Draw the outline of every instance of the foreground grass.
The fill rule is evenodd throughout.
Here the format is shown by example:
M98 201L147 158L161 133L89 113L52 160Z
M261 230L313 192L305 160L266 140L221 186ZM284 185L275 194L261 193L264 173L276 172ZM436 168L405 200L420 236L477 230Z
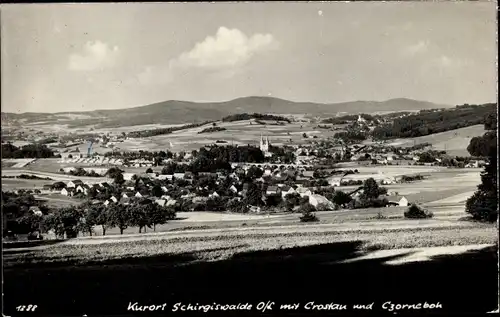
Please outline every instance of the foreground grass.
M171 255L191 253L194 261L212 261L228 259L237 254L253 251L283 249L301 246L306 246L349 241L363 241L360 251L383 249L392 249L481 244L496 244L498 240L496 227L489 225L478 225L474 227L457 229L437 227L431 228L385 230L380 232L359 231L323 232L319 231L278 233L269 232L261 233L221 232L217 235L177 236L164 235L160 236L150 236L135 240L110 241L106 243L88 244L61 244L50 246L40 251L30 251L23 253L14 253L4 252L4 268L27 267L36 267L46 265L68 266L77 265L100 265L102 261L115 260L125 258L137 258L167 254Z

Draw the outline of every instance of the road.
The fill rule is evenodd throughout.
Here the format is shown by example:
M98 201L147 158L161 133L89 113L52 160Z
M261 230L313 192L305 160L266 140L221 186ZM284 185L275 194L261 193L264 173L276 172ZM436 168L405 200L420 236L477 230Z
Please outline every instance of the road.
M17 169L2 169L2 176L18 176L22 174L38 176L39 177L48 177L56 181L62 181L77 180L77 179L91 183L111 182L114 181L110 178L104 177L89 177L68 175L56 173L36 171Z

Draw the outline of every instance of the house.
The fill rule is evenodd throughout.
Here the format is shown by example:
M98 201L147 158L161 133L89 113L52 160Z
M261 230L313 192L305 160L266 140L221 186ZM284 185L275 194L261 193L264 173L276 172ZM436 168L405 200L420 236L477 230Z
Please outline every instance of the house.
M328 182L330 186L337 186L335 187L341 186L341 178L337 177L333 178L328 179Z
M386 197L390 205L400 206L405 207L409 205L409 202L406 197L394 195L395 196L391 196L388 198Z
M70 196L70 192L65 188L63 188L60 193L62 195L66 196Z
M313 178L314 176L314 171L303 171L301 174L302 177L307 178Z
M140 198L144 197L143 196L140 192L136 192L135 197Z
M123 193L122 196L122 198L128 198L130 197L126 194L128 193Z
M250 206L250 209L249 207L250 212L256 213L260 213L261 212L261 208L257 206Z
M123 197L120 199L120 203L124 205L126 205L130 204L131 199L127 197Z
M88 186L86 185L79 185L76 188L76 192L79 193L77 192L85 193L85 195L88 191Z
M116 197L112 196L111 196L110 200L114 202L115 204L116 202L117 204L118 200Z
M176 206L174 205L178 202L177 201L172 199L173 200L169 200L166 204L167 207L172 206Z
M220 197L220 196L215 190L213 193L208 196L211 198Z
M296 192L302 197L307 196L311 196L312 194L312 193L308 188L302 187L298 187L300 188L297 188Z
M160 175L156 178L159 180L160 180L164 181L167 180L169 175Z
M38 206L31 206L29 209L29 211L35 215L38 215L39 216L43 215L42 211L40 210Z
M309 203L315 207L316 207L321 204L325 205L330 209L334 209L334 204L325 197L321 195L313 194L314 195L309 195Z
M111 188L111 185L110 184L106 182L103 182L98 185L102 188Z
M166 186L162 186L161 188L164 193L168 192L168 188Z
M163 199L158 199L154 201L156 202L155 203L162 207L164 207L167 201Z
M66 185L67 188L75 188L79 185L83 185L83 182L80 180L71 180L73 181L69 181Z
M123 173L123 176L124 180L128 181L133 179L135 175L136 176L138 175L135 173Z
M279 191L279 188L276 186L269 186L266 191L266 195L278 195Z
M184 179L185 175L185 173L174 173L173 176L175 179Z
M282 187L281 190L282 197L284 198L287 196L285 195L291 194L295 194L296 192L296 191L293 187L287 186L286 185Z
M106 206L108 206L110 203L109 199L108 201L107 199L103 204Z
M237 193L239 191L237 189L234 185L230 185L232 186L228 189L230 190L234 193Z

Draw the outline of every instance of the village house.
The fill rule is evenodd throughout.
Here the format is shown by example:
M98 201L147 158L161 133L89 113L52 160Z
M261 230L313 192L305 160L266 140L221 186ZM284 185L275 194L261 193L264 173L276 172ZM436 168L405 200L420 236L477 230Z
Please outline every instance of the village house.
M281 187L281 194L284 199L286 195L291 194L295 194L296 192L296 190L292 187L286 185Z
M308 196L312 195L312 193L308 188L302 187L298 187L296 191L301 197Z
M279 187L275 186L269 186L266 191L266 195L269 196L274 195L278 195L279 193Z
M68 196L72 196L72 192L71 188L65 189L67 188L63 188L60 192L61 195Z
M80 180L71 180L73 181L69 181L66 185L67 188L75 188L79 185L83 185L83 182Z
M136 194L134 196L138 198L142 198L143 196L140 192L136 192Z
M395 206L400 206L405 207L409 205L409 203L408 199L404 196L395 195L393 196L386 197L390 205Z
M156 202L155 203L162 207L164 207L167 201L163 199L158 199L154 201Z
M35 215L39 216L43 215L42 211L40 210L38 206L32 206L29 208L29 212L33 213Z
M321 204L325 205L330 209L334 209L334 204L325 197L321 195L315 194L311 195L309 195L309 203L315 207L316 207Z
M232 186L228 189L234 193L238 193L238 189L233 185L230 185Z
M210 198L214 198L219 197L221 196L215 191L209 195Z
M185 175L185 173L174 173L173 176L175 179L184 179Z
M135 173L123 173L123 176L124 180L128 181L133 179L135 175L136 176L138 175Z
M116 197L112 196L110 197L110 201L114 201L112 202L117 203L118 201L118 199Z

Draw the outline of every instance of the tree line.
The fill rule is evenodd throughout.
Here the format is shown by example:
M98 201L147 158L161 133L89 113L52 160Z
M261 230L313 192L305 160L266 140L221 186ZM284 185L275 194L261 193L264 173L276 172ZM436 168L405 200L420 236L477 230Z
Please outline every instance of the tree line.
M188 124L180 126L164 128L144 130L129 132L126 137L135 138L139 138L155 136L161 135L170 134L176 131L180 131L181 130L194 128L199 127L210 123L213 121L204 121L206 122Z
M235 114L227 116L223 118L222 119L223 122L229 122L246 120L255 119L261 120L276 121L284 121L288 123L291 123L290 119L280 116L268 114L252 113L243 113L239 114Z
M485 127L488 131L482 136L471 139L470 143L467 149L471 155L485 157L487 158L487 163L481 175L481 183L473 196L466 201L466 212L471 214L472 218L480 221L495 222L498 217L498 195L497 172L497 122L496 113L485 122Z
M397 118L391 123L378 126L371 132L375 139L406 138L422 136L461 128L479 124L484 124L488 121L490 126L492 121L491 117L496 114L496 104L488 104L473 106L467 105L461 106L451 109L444 109L428 111L420 111L419 113L406 116L402 118Z
M9 142L1 145L2 152L2 158L15 158L13 159L22 158L52 158L56 157L53 151L44 144L31 144L25 145L21 147L17 147Z

